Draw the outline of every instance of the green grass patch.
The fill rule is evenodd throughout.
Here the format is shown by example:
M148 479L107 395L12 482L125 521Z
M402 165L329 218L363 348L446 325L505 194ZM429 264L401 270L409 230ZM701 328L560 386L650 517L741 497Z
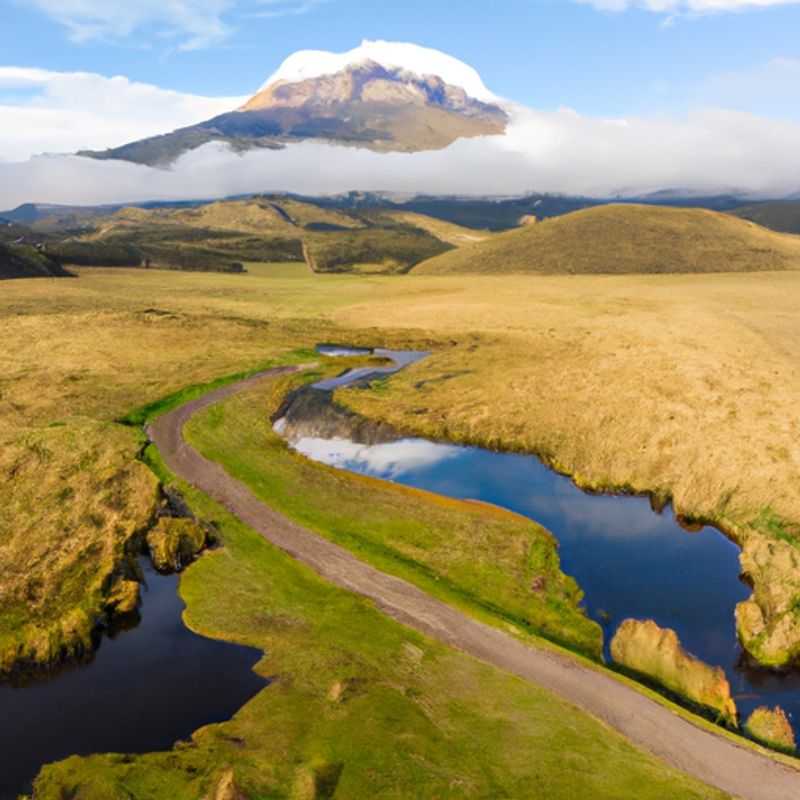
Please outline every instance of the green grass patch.
M405 578L431 594L496 624L512 625L598 659L602 656L602 629L581 610L582 593L573 579L561 573L555 538L529 519L487 506L455 500L337 470L310 461L292 451L271 428L270 419L288 391L309 379L295 374L211 406L191 419L185 429L188 441L207 457L224 465L228 472L249 486L264 502L301 524L338 543L385 572Z
M118 423L139 427L147 424L163 414L209 392L222 387L248 378L261 372L275 367L299 363L305 360L318 358L316 351L309 348L301 348L292 351L278 358L272 359L258 367L246 371L225 375L209 382L191 385L164 397L133 410L119 419Z
M185 620L196 631L262 648L267 655L257 669L275 679L227 722L204 728L171 751L139 755L77 756L44 768L35 785L36 800L117 800L190 800L213 795L221 777L232 770L237 788L252 800L284 797L337 799L431 797L463 798L546 797L551 800L636 798L640 800L721 800L725 795L665 766L600 723L543 690L439 644L385 617L368 601L325 582L191 487L176 481L196 515L218 524L225 546L202 557L183 574L180 591L187 605Z

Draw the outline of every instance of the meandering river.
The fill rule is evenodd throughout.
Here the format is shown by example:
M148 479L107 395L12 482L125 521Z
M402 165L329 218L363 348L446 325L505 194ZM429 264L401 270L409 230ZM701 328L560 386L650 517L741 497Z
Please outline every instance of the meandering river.
M604 627L606 647L620 622L625 618L650 619L677 632L685 648L705 662L725 668L742 720L759 704L781 705L796 727L800 717L800 673L778 673L748 666L736 635L734 617L735 604L749 596L750 590L739 578L738 547L716 529L708 526L692 531L682 527L669 507L657 514L645 497L589 494L581 490L568 478L555 473L533 456L503 453L412 438L395 438L382 442L358 442L346 436L315 435L311 434L288 435L292 446L307 457L340 468L461 499L473 499L492 503L529 517L547 528L558 538L563 571L575 577L585 594L585 610ZM320 382L313 387L321 393L369 379L376 370L369 368L352 371L330 381ZM384 376L426 355L376 349L375 354L395 359L395 366L379 370ZM319 349L325 355L346 355L365 352L326 346ZM279 420L277 430L286 426Z

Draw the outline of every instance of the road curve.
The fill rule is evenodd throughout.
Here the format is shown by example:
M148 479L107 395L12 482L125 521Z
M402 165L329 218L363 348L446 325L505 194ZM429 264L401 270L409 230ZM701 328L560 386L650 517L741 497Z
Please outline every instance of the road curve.
M243 381L215 390L157 418L147 430L170 470L217 501L269 541L335 584L369 598L387 615L438 640L551 691L611 726L637 745L692 776L744 800L798 800L800 796L800 771L695 725L628 686L565 655L532 647L497 629L476 621L405 581L381 572L365 563L346 550L295 523L264 504L246 486L229 475L220 465L204 458L183 439L183 427L195 413L259 382L296 369L285 367L263 372Z

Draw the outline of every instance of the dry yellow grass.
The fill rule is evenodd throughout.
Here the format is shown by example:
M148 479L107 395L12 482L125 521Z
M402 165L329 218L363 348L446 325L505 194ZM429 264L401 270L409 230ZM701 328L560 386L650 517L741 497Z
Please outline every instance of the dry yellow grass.
M800 269L800 237L776 233L739 218L708 210L613 204L582 210L498 235L489 240L438 256L415 268L417 274L518 273L576 274L693 273Z
M493 232L468 228L443 220L413 212L395 211L397 212L388 212L384 215L400 222L425 230L440 240L458 247L484 241L495 236Z
M800 321L795 313L800 295L800 274L789 272L750 275L590 277L419 277L385 286L386 295L339 310L338 318L347 325L406 325L446 336L456 343L394 378L381 392L347 392L343 399L360 411L422 434L538 453L588 487L650 491L673 498L678 512L712 520L728 529L744 548L742 563L757 589L742 632L752 652L772 664L784 663L800 652L800 636L793 601L800 591L799 527L800 519L800 428L795 411L800 382L794 343L800 339Z
M101 238L121 229L137 228L146 225L183 225L205 229L228 230L256 234L296 235L297 227L315 223L321 223L348 228L359 227L357 221L345 214L289 199L264 197L258 199L235 201L220 201L192 208L180 209L165 208L149 210L138 208L126 208L101 221L99 232Z
M795 413L800 381L795 354L799 333L800 274L794 272L703 276L444 277L312 276L300 268L251 265L248 276L205 275L117 270L82 270L80 280L7 282L0 305L0 333L6 346L0 354L0 441L6 444L53 422L83 418L105 423L132 408L189 385L258 365L280 352L326 339L377 344L424 344L435 350L431 358L395 377L383 392L351 394L347 400L368 415L384 417L421 433L540 453L587 485L628 488L674 496L678 511L723 522L744 546L743 565L755 582L755 629L751 649L778 662L800 643L791 601L800 591L794 532L800 520L800 424ZM0 501L8 503L8 481Z

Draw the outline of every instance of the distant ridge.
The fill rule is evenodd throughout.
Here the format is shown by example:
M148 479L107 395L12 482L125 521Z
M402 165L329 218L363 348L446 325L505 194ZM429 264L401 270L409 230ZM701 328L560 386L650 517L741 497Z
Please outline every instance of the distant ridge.
M787 233L800 234L800 200L765 202L735 208L732 213L738 216L774 230Z
M579 211L501 234L483 242L463 247L424 262L414 269L414 274L514 273L579 274L695 273L800 269L800 237L779 234L733 216L708 210L612 204Z

